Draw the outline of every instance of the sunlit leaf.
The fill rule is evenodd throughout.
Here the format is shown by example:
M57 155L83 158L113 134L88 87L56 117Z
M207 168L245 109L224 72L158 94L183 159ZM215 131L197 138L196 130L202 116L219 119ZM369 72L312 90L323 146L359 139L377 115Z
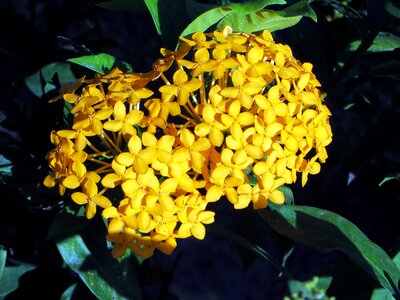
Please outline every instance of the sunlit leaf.
M280 11L275 11L266 9L260 10L254 13L242 15L241 13L233 12L226 16L218 23L217 28L221 29L225 26L229 25L236 31L254 32L267 29L272 32L294 26L305 16L309 17L315 21L317 20L316 14L309 4L309 0L301 0Z
M97 3L96 5L103 8L108 9L114 10L129 11L144 11L147 9L144 0L111 0L113 1L108 1Z
M232 13L232 9L231 9L227 7L223 6L221 7L217 7L207 11L199 16L189 24L181 34L181 36L186 36L192 33L197 32L203 32L216 23L224 17L229 14Z
M236 31L253 32L263 30L268 30L272 32L293 26L301 20L301 16L286 17L281 15L281 13L275 11L269 10L262 10L256 13L245 15L237 13L231 13L225 17L218 23L217 28L220 29L228 25L232 27Z
M79 65L103 75L108 72L114 68L118 67L123 71L132 71L132 67L127 63L119 60L113 56L105 53L99 53L101 54L83 56L75 58L68 59L68 61Z
M249 14L254 13L269 5L276 4L283 4L287 3L283 0L265 0L261 1L250 1L242 3L232 3L226 6L222 6L211 9L205 12L199 16L188 25L182 33L181 36L186 36L192 33L197 32L203 32L226 16L231 13L244 14ZM234 27L235 31L237 29Z
M301 243L323 250L340 250L361 267L365 271L378 281L381 285L393 294L398 292L398 286L400 279L400 271L386 253L377 245L371 241L352 223L346 219L332 212L313 207L289 205L285 205L273 210L260 210L259 213L264 220L275 230L281 234Z
M136 282L128 281L124 278L122 269L117 260L114 260L109 252L109 260L102 258L99 261L100 249L95 252L91 252L80 235L76 234L62 239L58 238L56 243L59 251L62 257L66 263L73 271L77 272L81 279L95 296L101 299L142 299L140 291Z
M266 7L266 6L280 4L286 4L286 0L252 0L254 1L249 1L241 3L232 3L226 6L230 8L235 12L245 14L249 14L254 13Z
M37 267L28 263L16 261L11 261L9 266L5 266L2 273L0 280L0 298L5 296L17 289L19 285L19 278L27 272L32 270Z

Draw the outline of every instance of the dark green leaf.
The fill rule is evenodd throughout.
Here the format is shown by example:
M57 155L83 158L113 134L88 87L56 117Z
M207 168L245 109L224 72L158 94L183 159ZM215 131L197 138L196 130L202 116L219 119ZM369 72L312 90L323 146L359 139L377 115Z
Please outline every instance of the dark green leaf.
M374 290L371 296L370 300L395 300L395 299L386 289L380 288L378 289L374 289ZM398 268L400 269L400 252L398 252L396 256L393 259L393 261Z
M254 13L266 7L266 6L278 4L286 4L286 0L252 0L254 1L249 1L241 3L232 3L227 6L227 7L231 8L234 12L245 14L249 14Z
M159 9L158 13L161 26L161 35L163 43L166 47L170 49L174 49L179 41L179 37L181 33L184 29L190 22L189 15L187 8L187 0L159 0Z
M80 235L76 234L62 239L57 239L56 243L59 251L62 257L66 263L73 271L77 272L79 276L94 295L100 299L142 299L140 291L136 282L128 281L124 278L123 271L118 261L111 258L111 254L108 253L110 259L98 258L100 255L100 248L95 252L91 252Z
M67 205L64 209L55 216L47 235L47 239L49 240L63 234L74 233L88 225L86 218L84 216L85 207L83 206L76 207L74 203L69 204L71 205Z
M378 281L381 285L393 294L398 293L398 286L400 279L400 272L388 255L377 245L368 239L354 224L342 217L332 212L312 207L289 205L284 205L275 210L263 210L259 212L263 219L275 230L281 234L301 243L323 250L340 250L361 267L365 271Z
M395 6L393 2L388 0L388 1L385 2L385 8L388 13L393 16L400 19L400 8L399 6Z
M31 270L35 268L35 266L31 264L15 261L11 261L12 265L5 267L2 273L0 280L0 297L3 297L10 293L18 288L19 283L19 279L22 275Z
M158 8L158 0L144 0L145 3L152 17L154 24L159 35L163 34L162 33L160 23L159 13Z
M0 246L0 279L1 281L3 271L4 271L6 261L7 253L6 249L4 249L4 248Z
M108 1L95 4L100 7L113 10L128 11L135 11L133 12L140 11L146 11L146 7L145 2L144 0L111 0L113 1Z
M288 204L294 204L294 196L292 191L290 187L283 185L279 187L278 186L278 190L282 192L284 194L285 198L285 203Z
M256 254L260 257L266 260L274 266L278 270L287 278L291 278L290 274L284 266L273 256L261 247L255 244L244 238L217 226L214 225L209 227L209 231L216 233L230 240L247 249Z
M369 52L377 52L392 51L397 48L400 48L400 37L397 36L390 33L384 32L379 32L372 44L368 49ZM361 42L360 40L351 43L349 49L350 51L354 51L360 46Z
M52 63L47 65L37 72L25 78L25 83L31 92L38 97L40 97L50 91L56 89L56 84L64 85L73 83L75 81L75 77L71 70L70 64L63 62L58 62L56 63ZM53 82L53 77L57 74L59 82Z
M254 32L262 30L268 30L272 32L293 26L301 20L301 16L296 16L290 17L282 16L280 12L276 12L271 10L262 10L256 13L245 15L238 13L231 13L225 17L218 23L217 28L220 29L228 25L232 27L234 31Z
M71 300L74 292L75 292L75 291L77 284L75 284L77 283L73 284L66 289L63 293L60 298L60 300Z
M297 17L295 16L307 17L311 18L313 21L317 22L317 17L314 10L310 7L309 2L310 4L310 0L302 0L295 3L290 6L279 12L282 16L289 17Z
M340 13L348 18L348 19L353 18L359 19L363 19L362 15L359 12L348 5L345 4L338 1L332 0L326 2L329 4L332 8L336 10Z
M113 69L117 67L124 71L132 71L132 67L128 63L121 61L117 59L113 56L105 53L100 53L100 54L84 56L79 57L70 59L68 61L79 65L103 75Z
M164 46L171 49L175 48L179 39L179 36L184 36L197 31L203 31L211 25L205 25L217 22L212 20L215 16L213 12L210 13L205 16L202 16L204 12L214 9L214 5L203 4L193 0L158 0L158 6L157 16L160 27L161 36ZM190 26L185 32L185 28L196 18L200 16L199 20L188 26ZM203 21L207 23L203 24L202 25Z

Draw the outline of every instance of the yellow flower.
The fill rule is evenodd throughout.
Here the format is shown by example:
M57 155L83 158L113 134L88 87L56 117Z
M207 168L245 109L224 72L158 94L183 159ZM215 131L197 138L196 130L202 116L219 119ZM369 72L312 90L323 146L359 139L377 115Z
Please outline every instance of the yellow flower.
M189 99L190 93L191 93L199 89L202 83L199 79L195 78L188 80L188 77L185 71L180 69L174 73L173 78L174 85L166 85L162 86L159 90L166 99L163 101L170 101L173 97L177 97L178 104L182 106L186 104Z
M205 72L211 72L218 66L218 62L214 60L210 59L210 55L209 51L205 48L201 48L197 50L196 50L194 54L194 62L187 60L178 60L178 63L187 68L192 70L190 74L195 77L200 75L204 73Z
M98 193L98 188L96 183L92 180L87 180L83 187L83 192L76 192L71 195L72 200L79 205L83 205L86 204L86 219L91 219L95 216L97 206L104 208L110 207L112 204L110 200L106 197Z
M152 245L151 238L146 236L142 236L138 234L133 230L129 228L124 228L123 232L117 233L109 233L107 236L107 240L114 243L112 251L112 255L115 259L123 256L128 248L132 249L135 253L139 255L144 259L148 258L152 256L154 251L154 247Z
M138 110L133 110L126 114L126 108L124 103L120 101L115 103L113 115L114 115L114 120L107 121L103 124L103 128L110 131L115 132L119 131L128 138L131 136L136 135L136 131L134 125L139 124L143 117L144 113Z
M214 217L215 213L211 211L204 210L205 206L204 207L200 206L190 205L191 204L200 201L200 203L204 203L201 196L198 194L193 194L190 196L180 196L180 199L177 199L178 202L181 201L185 203L182 208L178 213L178 219L181 223L177 235L180 238L186 238L192 235L196 238L200 240L204 239L206 231L204 224L210 224L214 222Z
M221 31L206 33L198 32L188 37L182 37L177 51L161 49L162 57L154 62L148 73L125 73L117 68L104 75L97 75L93 80L79 79L75 85L63 90L61 98L72 105L73 123L71 127L51 134L51 140L55 148L46 155L52 172L43 181L48 188L57 185L61 196L68 189L83 188L72 193L72 200L81 205L86 204L86 218L94 218L97 206L104 208L102 215L108 221L107 240L113 243L112 257L122 257L128 249L143 258L151 257L156 249L170 255L177 245L177 239L192 237L204 240L207 224L214 222L215 213L207 208L208 203L217 201L224 195L236 209L247 208L251 202L254 209L265 209L270 201L281 205L285 200L280 186L295 182L300 172L303 187L311 174L317 174L328 157L326 148L332 142L332 132L329 122L331 113L324 103L319 89L320 84L312 70L312 64L300 62L294 58L289 46L276 43L268 30L258 34L235 32L228 26ZM99 192L97 184L101 181L104 188Z
M217 201L222 195L226 195L229 201L234 204L238 202L236 188L245 182L245 169L253 163L253 159L247 155L247 153L242 149L237 150L235 153L226 147L221 154L221 164L216 167L211 173L210 182L214 184L207 192L206 199L209 202Z
M114 110L110 107L105 107L97 111L92 108L88 109L88 113L78 112L74 119L74 125L71 127L76 130L80 129L88 131L90 135L90 133L97 135L101 134L103 126L102 121L110 117Z
M210 149L211 148L211 144L209 140L205 138L200 138L196 140L195 135L191 131L187 129L182 129L180 136L180 140L183 145L189 150L190 156L191 168L198 173L201 173L206 159L202 153Z
M203 109L202 115L204 122L201 123L195 126L195 134L200 137L204 137L208 135L210 141L213 145L218 147L222 145L224 138L223 131L227 130L230 124L224 124L220 114L217 114L215 107L210 104L206 104Z

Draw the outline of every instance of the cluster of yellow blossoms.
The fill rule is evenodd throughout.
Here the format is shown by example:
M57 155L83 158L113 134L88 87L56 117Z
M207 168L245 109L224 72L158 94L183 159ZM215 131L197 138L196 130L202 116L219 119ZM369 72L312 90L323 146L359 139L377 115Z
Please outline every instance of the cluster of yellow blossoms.
M51 133L51 140L55 147L47 156L52 171L43 182L48 188L57 185L62 196L66 189L79 190L70 193L72 200L80 205L86 205L86 218L93 218L97 207L103 208L102 216L108 220L108 240L113 243L113 257L122 257L128 247L143 258L149 258L156 248L169 255L176 246L176 239L193 236L199 240L205 237L205 225L214 222L214 212L207 209L208 203L218 201L223 195L238 209L246 208L251 202L255 209L266 208L268 201L279 204L284 203L284 196L279 187L296 181L298 171L302 176L302 185L306 183L308 174L316 174L327 157L326 146L332 141L332 133L328 120L331 113L323 103L318 88L320 84L313 73L311 63L301 63L293 57L289 46L275 43L270 32L264 31L259 35L232 32L231 28L227 27L220 32L194 34L190 38L182 38L178 51L161 50L163 57L155 62L149 73L124 73L118 69L90 80L83 78L63 92L62 98L72 105L71 113L74 117L72 128Z

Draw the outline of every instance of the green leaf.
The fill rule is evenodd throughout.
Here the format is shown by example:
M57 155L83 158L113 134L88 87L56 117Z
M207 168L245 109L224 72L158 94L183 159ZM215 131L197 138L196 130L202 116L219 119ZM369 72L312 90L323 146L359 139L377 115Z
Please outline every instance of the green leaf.
M44 94L56 89L56 85L60 84L61 85L70 84L75 81L75 77L71 70L70 64L63 62L55 62L57 63L52 63L45 66L37 72L25 78L25 83L28 88L32 93L38 97L40 97ZM56 74L59 82L52 82Z
M280 12L269 10L262 10L256 13L245 15L238 13L231 13L225 17L218 23L217 27L220 31L224 27L228 25L232 27L234 31L254 32L262 30L268 30L272 32L293 26L297 24L301 20L301 16L296 16L290 17L282 16Z
M371 296L370 300L395 300L395 299L386 289L380 288L378 289L374 289Z
M100 299L142 299L141 294L136 281L131 278L124 278L124 273L118 261L113 259L109 251L107 256L102 257L99 248L95 252L91 252L80 235L76 234L62 239L56 239L57 247L62 257L66 263L73 271L77 272L79 276L94 295Z
M209 231L220 235L228 239L249 250L270 263L287 278L291 278L290 274L284 266L273 256L261 247L257 245L242 237L222 228L213 225L208 228Z
M386 253L377 245L371 241L352 223L346 219L332 212L313 207L289 205L284 205L275 210L260 210L259 213L264 220L275 230L279 233L301 243L323 250L340 250L361 267L366 272L374 278L385 288L392 294L399 294L398 286L400 279L400 271Z
M207 11L206 12L202 14L190 23L181 34L181 36L186 36L192 33L197 32L203 32L223 18L227 15L233 12L232 11L231 9L225 6L221 6L223 7L217 7Z
M107 9L123 11L132 11L136 12L145 11L147 10L144 0L114 0L110 1L98 3L95 5L106 9Z
M330 298L326 295L326 291L329 287L332 281L332 277L320 277L315 276L311 280L304 282L296 280L290 280L288 283L289 290L292 295L296 295L295 298L300 296L302 300L303 299L314 299L329 300Z
M5 155L0 154L0 175L3 176L12 176L12 162L5 157L3 156Z
M390 33L384 32L379 32L372 44L368 49L369 52L379 52L392 51L397 48L400 48L400 37L397 36ZM349 49L350 51L354 51L360 46L361 42L362 41L358 40L351 43L350 44Z
M385 4L385 8L388 13L394 17L399 18L400 18L400 9L399 7L394 5L392 1L386 1Z
M75 58L69 59L67 61L74 63L96 72L103 75L108 72L117 67L124 71L132 71L132 67L127 63L123 61L117 60L114 56L104 53L99 53L101 54L83 56Z
M1 281L3 271L4 271L6 261L7 253L6 249L4 249L4 248L0 246L0 279Z
M159 0L157 5L149 6L148 4L149 10L151 9L153 18L156 26L159 26L159 33L161 36L164 46L170 49L175 48L183 31L193 19L195 19L206 11L216 7L213 5L204 4L193 0ZM195 23L193 32L197 31L196 26L199 25ZM190 35L190 32L186 33Z
M327 3L328 4L334 9L338 12L339 12L339 17L340 15L341 14L347 18L350 19L363 19L363 17L358 11L354 9L350 6L340 2L338 1L332 0Z
M383 179L379 184L379 186L381 186L388 181L393 180L399 180L400 178L400 174L396 174L395 176L388 176Z
M159 15L158 8L158 0L144 0L145 3L152 17L154 24L159 35L163 34L162 33L161 28Z
M181 34L181 36L186 36L195 32L204 32L219 21L217 28L220 29L228 25L232 27L234 31L243 31L252 32L264 29L268 29L272 31L292 26L300 20L299 18L294 24L294 19L290 20L289 25L275 26L271 24L278 20L269 20L272 22L268 22L263 18L272 18L274 14L278 15L281 13L271 11L261 10L267 6L277 4L284 4L287 2L283 0L256 0L254 1L249 1L242 3L232 3L226 6L222 6L211 9L205 12L192 21ZM278 22L283 22L280 17ZM293 13L290 9L288 14ZM259 23L261 20L262 24Z
M317 17L314 10L310 7L309 2L310 4L310 0L301 0L288 7L281 11L280 12L281 15L287 17L294 17L296 16L307 17L311 18L314 22L317 22Z
M27 272L33 270L36 266L26 263L12 260L10 266L6 266L3 270L2 275L0 279L0 297L4 297L18 288L19 284L19 278Z
M60 300L71 300L76 288L77 284L75 284L77 283L73 284L66 289L63 293L60 298Z
M393 258L393 261L397 267L398 268L400 269L400 252L396 253L398 254Z
M232 3L226 6L230 8L235 12L237 13L248 14L255 13L260 10L266 7L266 6L278 4L286 4L286 0L252 0L254 1L249 1L241 3Z
M47 241L58 236L69 233L74 233L80 230L88 225L87 219L84 216L85 209L84 206L78 206L73 203L68 203L64 209L55 216L51 225L49 231L47 235Z
M395 299L386 289L380 288L378 289L374 289L372 294L370 300L395 300ZM400 252L398 252L396 256L393 259L393 261L397 267L398 268L400 269Z
M294 196L292 191L290 187L283 185L277 188L277 189L283 193L285 198L285 203L288 204L294 204Z

